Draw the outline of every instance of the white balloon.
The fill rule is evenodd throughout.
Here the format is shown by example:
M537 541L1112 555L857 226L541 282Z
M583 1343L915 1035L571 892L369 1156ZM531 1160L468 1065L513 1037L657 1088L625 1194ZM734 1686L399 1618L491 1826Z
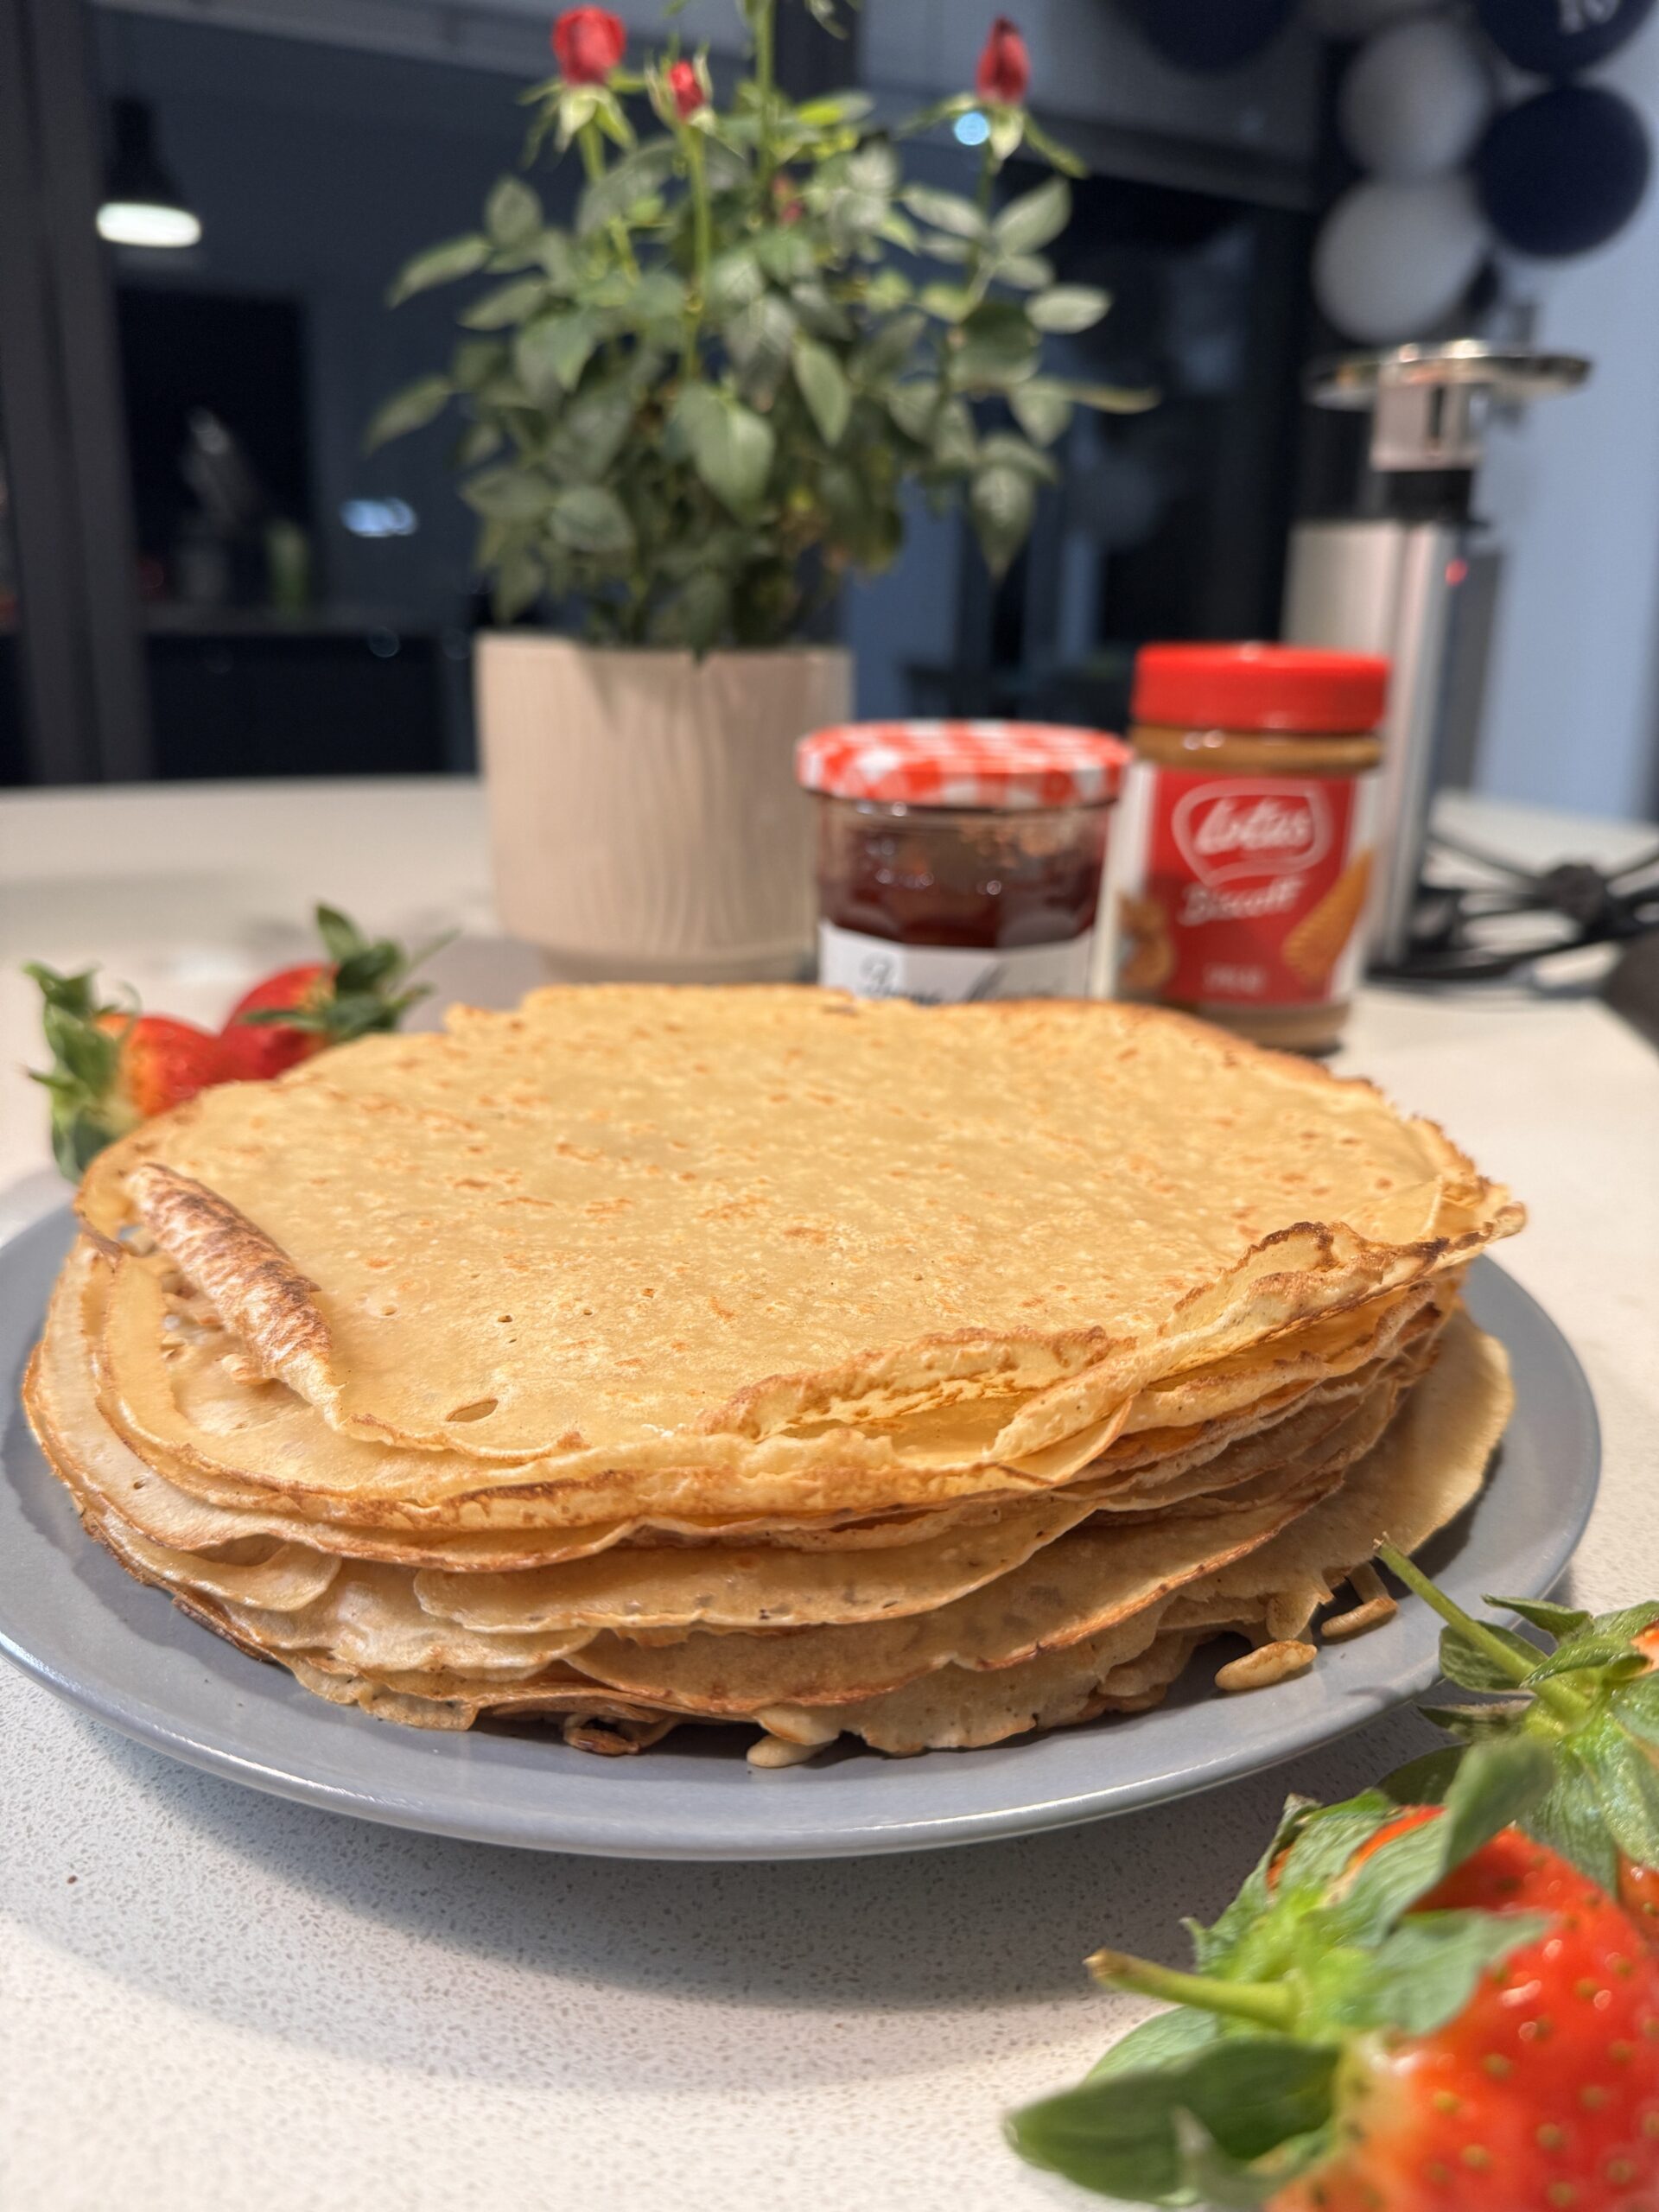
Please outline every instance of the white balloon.
M1480 268L1489 244L1473 188L1464 175L1422 182L1363 181L1350 188L1330 211L1315 245L1312 277L1316 299L1330 321L1355 340L1380 345L1424 336L1450 315Z
M1305 0L1305 14L1316 29L1329 38L1357 41L1369 36L1382 27L1424 13L1427 0Z
M1444 175L1463 165L1474 149L1493 106L1493 84L1481 49L1459 22L1429 16L1382 30L1354 59L1344 76L1337 105L1338 125L1348 150L1361 168L1391 181L1413 181Z

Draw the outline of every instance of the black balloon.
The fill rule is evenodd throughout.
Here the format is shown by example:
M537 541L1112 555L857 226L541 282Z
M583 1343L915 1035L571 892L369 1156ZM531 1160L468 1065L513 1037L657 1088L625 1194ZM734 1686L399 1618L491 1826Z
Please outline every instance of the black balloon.
M1127 0L1127 10L1148 43L1166 62L1197 73L1225 71L1251 58L1270 41L1291 15L1294 0Z
M1475 157L1475 176L1484 213L1495 232L1510 246L1533 256L1554 257L1581 253L1603 244L1621 230L1643 200L1652 163L1647 129L1639 113L1619 95L1600 86L1570 85L1547 90L1500 114L1490 127Z
M1483 29L1504 56L1525 71L1560 78L1595 65L1624 44L1651 12L1656 0L1478 0L1477 12Z

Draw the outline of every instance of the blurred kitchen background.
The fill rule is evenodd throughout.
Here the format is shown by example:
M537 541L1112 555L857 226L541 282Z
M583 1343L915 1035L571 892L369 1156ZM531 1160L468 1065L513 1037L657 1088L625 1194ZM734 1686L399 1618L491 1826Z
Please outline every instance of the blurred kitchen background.
M378 403L447 350L456 302L442 291L388 313L385 287L413 251L474 226L483 194L519 155L519 86L549 71L545 0L0 0L0 783L464 771L474 766L470 652L485 610L442 433L364 452L363 429ZM899 564L849 594L839 613L865 713L1006 712L1122 726L1131 654L1145 639L1276 635L1293 521L1357 498L1363 424L1314 414L1301 397L1307 362L1353 342L1320 315L1310 281L1321 219L1357 173L1336 124L1346 47L1293 10L1234 3L1283 22L1236 67L1182 67L1145 33L1158 0L1022 0L1034 110L1089 162L1059 273L1113 291L1114 312L1070 346L1071 372L1162 393L1144 416L1076 417L1028 550L995 591L957 520L918 514ZM1659 195L1649 195L1611 244L1570 260L1486 256L1422 338L1477 333L1592 357L1585 390L1493 422L1446 740L1447 779L1489 793L1615 817L1659 808ZM787 10L779 73L798 94L855 81L895 117L970 81L994 10L975 0L867 0L840 43ZM1659 106L1659 17L1627 39L1601 73L1640 111ZM923 142L915 173L971 190L973 118ZM739 17L734 0L693 0L677 28L729 54ZM556 217L575 200L575 162L539 177ZM1424 9L1354 0L1356 28ZM658 24L654 0L619 9L636 30Z

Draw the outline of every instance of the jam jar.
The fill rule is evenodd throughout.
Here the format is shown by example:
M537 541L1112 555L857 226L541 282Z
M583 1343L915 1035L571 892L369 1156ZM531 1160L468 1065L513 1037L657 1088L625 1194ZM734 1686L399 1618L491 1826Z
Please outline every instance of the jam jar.
M797 748L797 777L817 798L820 982L865 997L902 996L927 1002L1090 995L1109 814L1128 755L1122 741L1103 733L1049 725L988 721L912 721L836 726L803 739Z
M1363 959L1377 826L1376 776L1389 664L1373 657L1288 645L1149 645L1138 655L1132 701L1134 759L1126 777L1109 890L1117 993L1192 1010L1262 1044L1319 1052L1338 1043Z

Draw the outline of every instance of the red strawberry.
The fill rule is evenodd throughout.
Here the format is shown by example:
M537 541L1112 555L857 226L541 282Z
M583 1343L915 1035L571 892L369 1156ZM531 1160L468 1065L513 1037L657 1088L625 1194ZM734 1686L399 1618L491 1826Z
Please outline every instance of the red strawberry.
M1632 2212L1659 2181L1659 1965L1643 1949L1621 1908L1558 1856L1512 1827L1494 1838L1422 1899L1418 1912L1473 1910L1499 1916L1541 1910L1548 1932L1517 1948L1484 1976L1463 2012L1429 2035L1355 2047L1338 2102L1338 2125L1348 2139L1335 2156L1270 2199L1275 2212L1410 2212L1417 2206L1521 2212L1521 2208L1573 2208L1573 2212Z
M309 962L279 970L254 986L236 1003L225 1024L220 1039L226 1057L239 1080L265 1080L326 1048L328 1039L321 1029L301 1028L287 1023L252 1024L245 1017L256 1013L315 1013L334 994L334 969L330 963Z
M1453 1777L1443 1808L1400 1808L1377 1791L1328 1809L1292 1804L1285 1826L1235 1902L1211 1929L1193 1929L1200 1973L1186 1974L1109 1952L1090 1962L1103 1980L1177 2003L1125 2037L1079 2087L1014 2115L1012 2139L1024 2155L1107 2195L1154 2203L1264 2204L1274 2212L1645 2212L1659 2202L1659 1962L1617 1903L1571 1865L1512 1824L1550 1789L1552 1761L1541 1744L1520 1738L1475 1745Z
M1546 1647L1467 1614L1408 1560L1384 1548L1382 1558L1447 1624L1440 1645L1440 1668L1448 1679L1470 1690L1519 1693L1505 1702L1427 1710L1427 1717L1465 1740L1517 1736L1545 1745L1555 1765L1553 1788L1524 1822L1532 1833L1619 1898L1652 1942L1659 1943L1659 1611L1653 1604L1599 1617L1547 1602L1493 1599L1546 1634Z
M328 958L286 968L258 982L233 1007L221 1033L227 1059L238 1077L264 1080L333 1045L374 1032L394 1030L406 1010L426 993L427 987L406 984L412 969L437 948L430 946L412 957L391 939L369 940L346 915L320 904L315 918Z
M43 1030L54 1059L51 1070L32 1071L51 1095L52 1141L57 1163L66 1175L77 1179L96 1153L143 1120L178 1104L206 1088L230 1077L219 1038L190 1024L101 1000L94 987L95 969L67 977L35 963L26 969L43 991Z
M105 1013L97 1018L96 1027L118 1041L115 1096L130 1110L131 1122L146 1120L182 1103L205 1089L231 1078L219 1038L192 1024L166 1016Z

